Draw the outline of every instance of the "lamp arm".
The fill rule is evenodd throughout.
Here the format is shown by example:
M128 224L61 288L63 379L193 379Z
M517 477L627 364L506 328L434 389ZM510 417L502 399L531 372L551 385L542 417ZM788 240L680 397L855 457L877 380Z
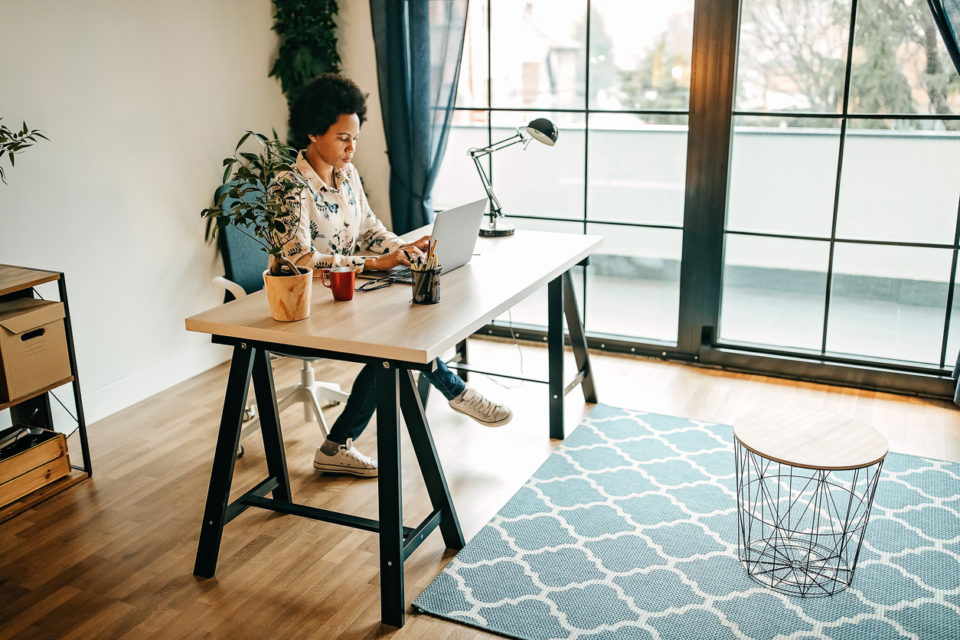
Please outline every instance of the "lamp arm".
M519 132L509 137L482 148L471 148L468 152L473 160L490 203L490 210L489 214L492 223L494 218L501 216L501 204L493 191L491 183L482 167L481 158L491 154L496 151L511 146L524 140L524 136Z
M480 153L475 154L472 149L470 154L474 162L484 188L490 202L490 218L498 217L501 213L501 206L499 201L493 191L492 186L483 169L481 159L486 154Z
M514 135L494 143L486 147L480 148L473 148L469 149L469 154L473 157L482 157L522 141L524 136L519 132Z

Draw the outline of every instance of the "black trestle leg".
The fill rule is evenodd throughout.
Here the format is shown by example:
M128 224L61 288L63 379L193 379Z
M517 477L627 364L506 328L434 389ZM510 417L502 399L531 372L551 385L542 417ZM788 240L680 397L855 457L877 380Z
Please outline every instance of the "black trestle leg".
M401 627L405 618L405 608L403 570L403 544L402 503L400 469L400 454L398 396L398 370L393 363L386 361L376 367L378 466L380 579L381 620L384 624Z
M592 369L590 365L589 353L570 272L568 271L563 273L563 294L564 312L578 371L583 371L584 375L581 386L586 403L598 403Z
M468 351L467 338L457 343L456 348L456 356L457 362L465 365L469 364L468 357ZM469 372L464 370L459 374L466 383L469 379Z
M408 370L401 373L400 388L400 406L426 487L434 509L440 510L443 515L439 526L446 547L452 549L462 549L465 543L453 503L427 423L416 391L412 372Z
M549 379L548 383L549 403L549 436L554 439L564 439L563 374L563 356L564 338L563 315L563 297L562 276L558 276L548 283L548 361Z
M225 521L237 450L239 445L242 417L252 370L254 349L243 343L234 347L209 485L194 570L195 575L209 578L214 575Z
M427 403L430 393L431 385L428 379L422 375L418 375L417 389L421 405L425 407Z
M273 498L279 501L291 502L292 498L279 420L277 403L269 355L265 350L258 349L254 357L253 376L254 388L260 416L260 428L263 440L265 456L269 475L278 481L278 487L272 491Z

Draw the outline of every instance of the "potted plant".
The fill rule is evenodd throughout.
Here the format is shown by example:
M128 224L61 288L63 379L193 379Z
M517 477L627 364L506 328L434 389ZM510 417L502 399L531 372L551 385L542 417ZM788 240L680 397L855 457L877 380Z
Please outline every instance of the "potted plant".
M29 129L24 121L20 130L11 130L7 126L0 123L0 160L6 155L12 168L15 164L15 155L19 152L31 146L36 143L38 138L48 140L46 136L38 130ZM2 166L0 166L0 180L6 185L6 179Z
M279 321L294 321L309 316L312 291L312 269L297 267L282 251L283 245L293 238L299 224L301 191L308 186L303 177L292 168L296 158L296 151L279 140L274 130L272 138L248 130L237 143L233 156L224 159L223 183L213 206L202 210L201 215L208 220L208 234L212 236L229 225L257 241L264 252L271 256L270 267L264 273L264 281L272 317ZM258 152L240 151L248 140L260 143Z

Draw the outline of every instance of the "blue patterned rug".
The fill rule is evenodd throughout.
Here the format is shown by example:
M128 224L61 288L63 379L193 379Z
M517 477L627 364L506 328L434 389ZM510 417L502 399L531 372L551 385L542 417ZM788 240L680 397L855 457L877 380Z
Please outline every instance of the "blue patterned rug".
M877 640L891 638L960 639L960 464L897 454L887 456L852 587L831 597L802 599L780 595L749 579L737 559L736 507L731 427L599 405L413 603L417 609L511 637L525 639L629 640L812 639Z

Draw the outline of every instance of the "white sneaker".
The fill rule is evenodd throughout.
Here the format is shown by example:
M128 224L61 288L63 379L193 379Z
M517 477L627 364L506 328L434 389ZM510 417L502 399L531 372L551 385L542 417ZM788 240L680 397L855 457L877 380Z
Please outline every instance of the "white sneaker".
M313 465L315 469L327 472L349 474L366 477L376 477L378 473L377 460L366 456L358 451L352 444L352 439L347 439L346 444L341 444L333 455L327 455L319 447L316 452Z
M495 427L507 424L512 418L512 411L504 405L495 403L487 399L472 388L468 388L458 396L448 402L451 408L470 417L482 425L489 427Z

